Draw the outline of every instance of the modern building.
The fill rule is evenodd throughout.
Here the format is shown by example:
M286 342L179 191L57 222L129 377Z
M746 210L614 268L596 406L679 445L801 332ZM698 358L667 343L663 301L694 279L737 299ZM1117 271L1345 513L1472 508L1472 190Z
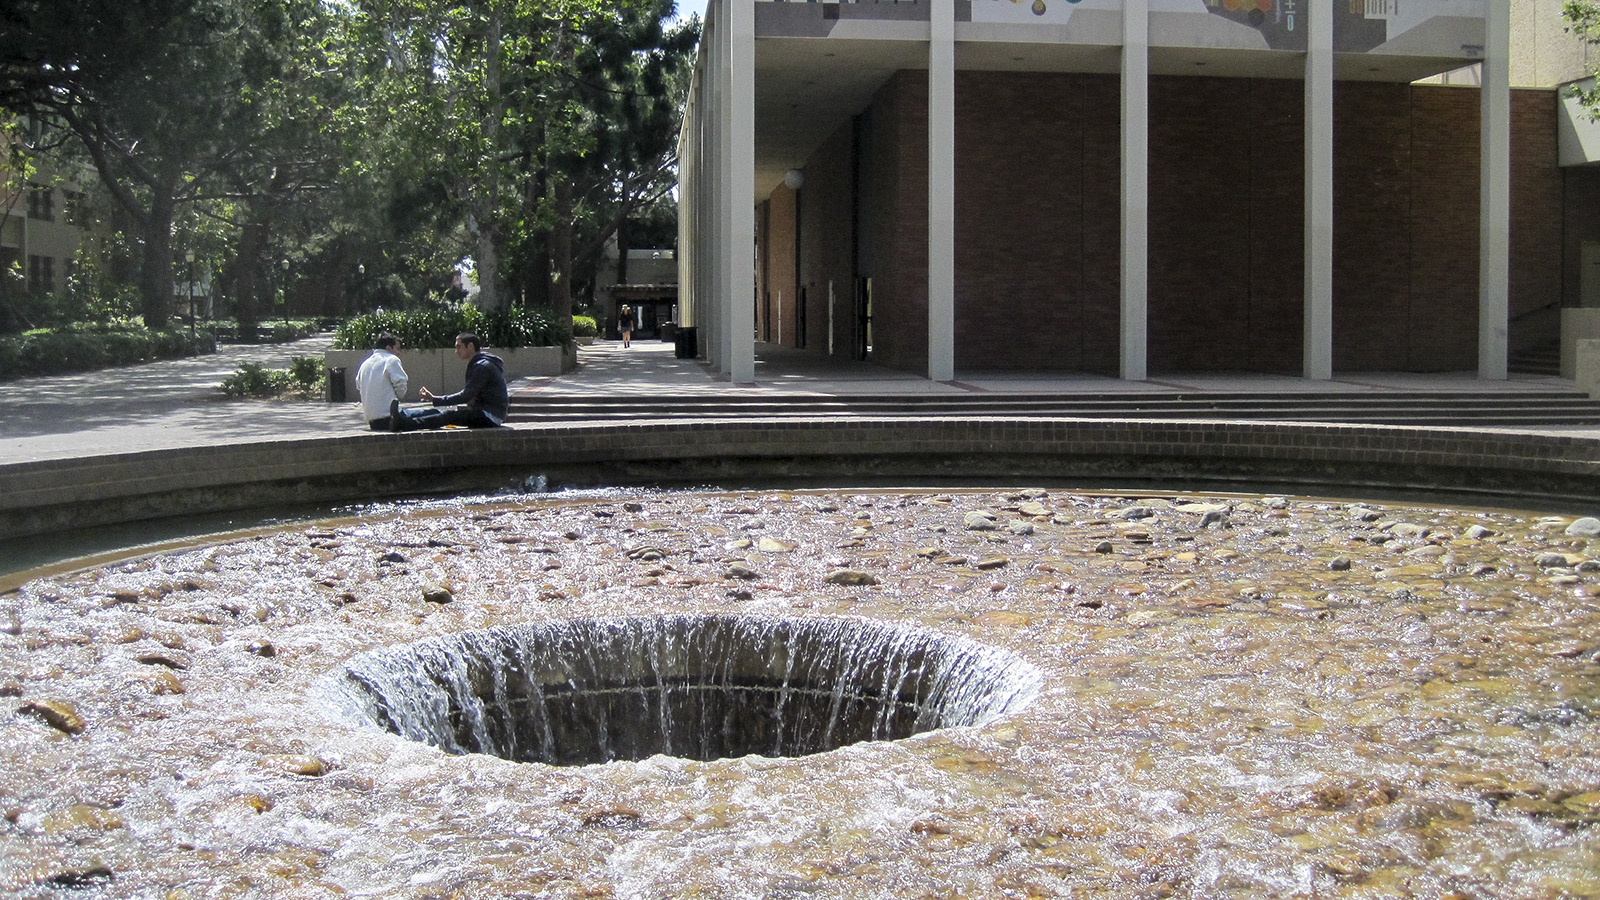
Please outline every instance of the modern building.
M681 311L713 365L736 381L751 381L758 341L861 360L950 381L957 371L1087 371L1137 380L1168 371L1288 372L1324 380L1337 371L1466 371L1502 379L1517 348L1557 340L1562 308L1582 305L1585 248L1600 241L1600 173L1582 153L1563 159L1563 99L1556 85L1586 72L1583 46L1560 30L1558 4L1540 0L911 0L851 3L711 0L681 143Z

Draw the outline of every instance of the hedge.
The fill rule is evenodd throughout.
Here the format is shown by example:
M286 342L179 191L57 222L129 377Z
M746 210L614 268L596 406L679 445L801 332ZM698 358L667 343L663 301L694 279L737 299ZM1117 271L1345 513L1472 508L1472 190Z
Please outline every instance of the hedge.
M544 308L520 308L487 312L470 306L410 311L389 311L358 316L341 324L335 333L334 346L343 349L371 349L380 334L391 334L398 338L404 347L415 349L445 349L453 347L456 335L468 332L478 334L485 347L511 349L527 346L563 346L571 343L572 331L570 321L564 327L551 310Z
M216 342L208 331L191 336L187 329L174 327L155 332L135 324L97 324L83 323L56 328L38 329L11 335L0 335L0 382L22 378L90 371L162 359L176 359L215 352Z

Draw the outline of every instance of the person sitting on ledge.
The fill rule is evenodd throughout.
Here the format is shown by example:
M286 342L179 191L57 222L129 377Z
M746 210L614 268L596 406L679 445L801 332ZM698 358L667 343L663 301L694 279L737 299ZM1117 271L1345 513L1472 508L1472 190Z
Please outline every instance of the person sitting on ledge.
M356 375L356 383L365 416L372 431L392 431L392 411L406 391L408 378L397 355L401 343L395 336L385 333L377 338L372 354L361 364Z
M446 426L493 427L501 425L507 417L509 400L503 360L482 350L479 336L464 332L455 339L455 351L458 358L468 361L464 388L459 392L442 396L433 394L426 386L419 389L421 399L431 401L433 408L402 410L396 400L391 406L391 423L394 431L441 428Z

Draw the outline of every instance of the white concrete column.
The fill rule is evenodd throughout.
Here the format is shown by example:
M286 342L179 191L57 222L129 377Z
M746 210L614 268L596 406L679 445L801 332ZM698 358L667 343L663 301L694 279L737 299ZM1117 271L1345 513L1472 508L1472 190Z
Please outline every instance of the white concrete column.
M1308 45L1305 73L1304 122L1304 259L1303 342L1303 376L1309 379L1328 380L1332 378L1333 262L1333 21L1332 3L1309 3L1306 8Z
M755 0L731 0L727 32L729 55L728 139L726 146L728 164L729 222L727 273L727 366L723 369L734 383L754 383L754 295L756 223L754 175Z
M1485 44L1481 86L1480 260L1478 377L1503 381L1508 375L1510 192L1510 0L1486 0Z
M679 141L680 183L679 247L688 252L680 252L677 258L678 277L680 288L677 311L674 320L678 325L691 326L696 322L695 308L704 294L701 279L706 267L703 262L706 245L701 236L704 176L701 138L704 128L704 68L698 55L685 107L684 122Z
M929 211L928 255L928 378L934 381L951 381L954 377L955 127L954 0L932 0L929 57L928 193Z
M1122 155L1120 373L1124 380L1144 380L1147 376L1149 104L1149 0L1124 0L1124 41L1122 51L1121 151Z
M703 38L710 50L709 79L707 89L708 125L706 134L707 214L703 237L710 241L709 268L707 279L709 293L700 305L701 318L697 334L699 348L716 371L725 371L721 349L726 296L727 246L729 206L727 200L727 99L728 61L724 27L729 17L729 0L709 0Z

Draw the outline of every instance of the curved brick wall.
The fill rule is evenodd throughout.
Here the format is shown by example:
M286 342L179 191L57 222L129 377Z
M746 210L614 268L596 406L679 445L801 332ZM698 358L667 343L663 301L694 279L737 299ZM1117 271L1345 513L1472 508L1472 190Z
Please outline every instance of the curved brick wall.
M1600 502L1600 440L1591 436L1454 429L1293 423L977 418L744 419L731 421L574 425L283 440L0 465L0 538L147 519L303 503L346 503L409 495L498 489L544 473L554 485L678 484L682 485L831 484L884 480L902 483L1007 481L1016 484L1070 484L1087 487L1157 485L1166 490L1296 490L1352 496L1400 491L1467 495L1492 504L1582 506Z

